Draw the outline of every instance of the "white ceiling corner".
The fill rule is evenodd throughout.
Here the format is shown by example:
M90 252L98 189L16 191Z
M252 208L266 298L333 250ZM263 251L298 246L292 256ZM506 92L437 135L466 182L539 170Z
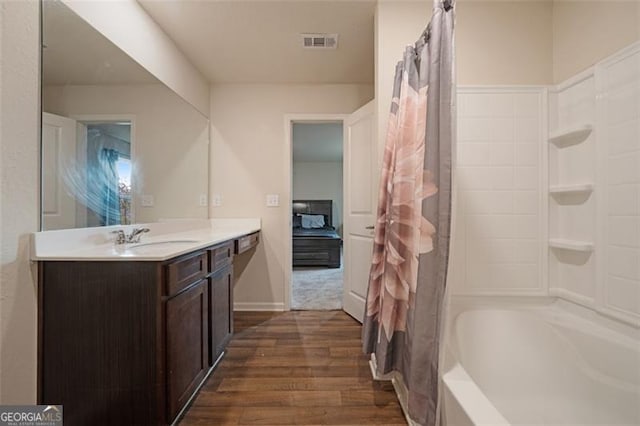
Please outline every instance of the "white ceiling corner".
M374 77L374 22L375 0L218 0L200 1L178 0L138 0L144 9L172 39L178 47L211 83L337 84L372 84ZM300 33L339 33L339 49L314 50L301 48Z

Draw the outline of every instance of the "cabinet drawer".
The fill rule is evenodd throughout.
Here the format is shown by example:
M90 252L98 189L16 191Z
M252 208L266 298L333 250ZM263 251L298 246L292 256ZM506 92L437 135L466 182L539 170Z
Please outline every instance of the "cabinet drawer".
M242 253L258 245L259 239L259 234L260 233L257 232L241 237L235 240L235 253L238 254Z
M165 266L166 270L166 294L170 296L175 294L192 284L203 278L207 275L207 256L206 252L199 252L185 257Z
M209 268L209 272L213 273L220 269L229 265L232 263L233 253L233 243L234 242L230 241L214 247L208 250Z

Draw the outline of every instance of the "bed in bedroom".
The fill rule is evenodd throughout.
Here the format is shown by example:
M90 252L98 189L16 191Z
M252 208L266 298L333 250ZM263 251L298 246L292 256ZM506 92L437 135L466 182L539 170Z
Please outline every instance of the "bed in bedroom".
M341 263L340 251L341 239L333 225L332 206L332 200L293 200L292 218L293 252L293 266L325 266L331 268L339 268Z

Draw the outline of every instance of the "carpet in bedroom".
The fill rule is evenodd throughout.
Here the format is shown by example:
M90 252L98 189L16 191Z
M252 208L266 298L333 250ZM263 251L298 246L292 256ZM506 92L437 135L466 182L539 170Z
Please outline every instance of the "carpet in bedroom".
M299 267L293 268L292 279L292 295L291 308L294 310L337 310L342 309L343 270L342 266L338 268L308 267Z

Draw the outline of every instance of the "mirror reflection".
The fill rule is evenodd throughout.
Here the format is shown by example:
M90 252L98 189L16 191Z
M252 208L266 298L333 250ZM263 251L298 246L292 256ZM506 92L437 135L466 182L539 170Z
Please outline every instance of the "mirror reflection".
M45 0L43 5L42 139L42 229L47 230L150 222L165 219L207 217L208 159L208 120L192 107L59 1Z

